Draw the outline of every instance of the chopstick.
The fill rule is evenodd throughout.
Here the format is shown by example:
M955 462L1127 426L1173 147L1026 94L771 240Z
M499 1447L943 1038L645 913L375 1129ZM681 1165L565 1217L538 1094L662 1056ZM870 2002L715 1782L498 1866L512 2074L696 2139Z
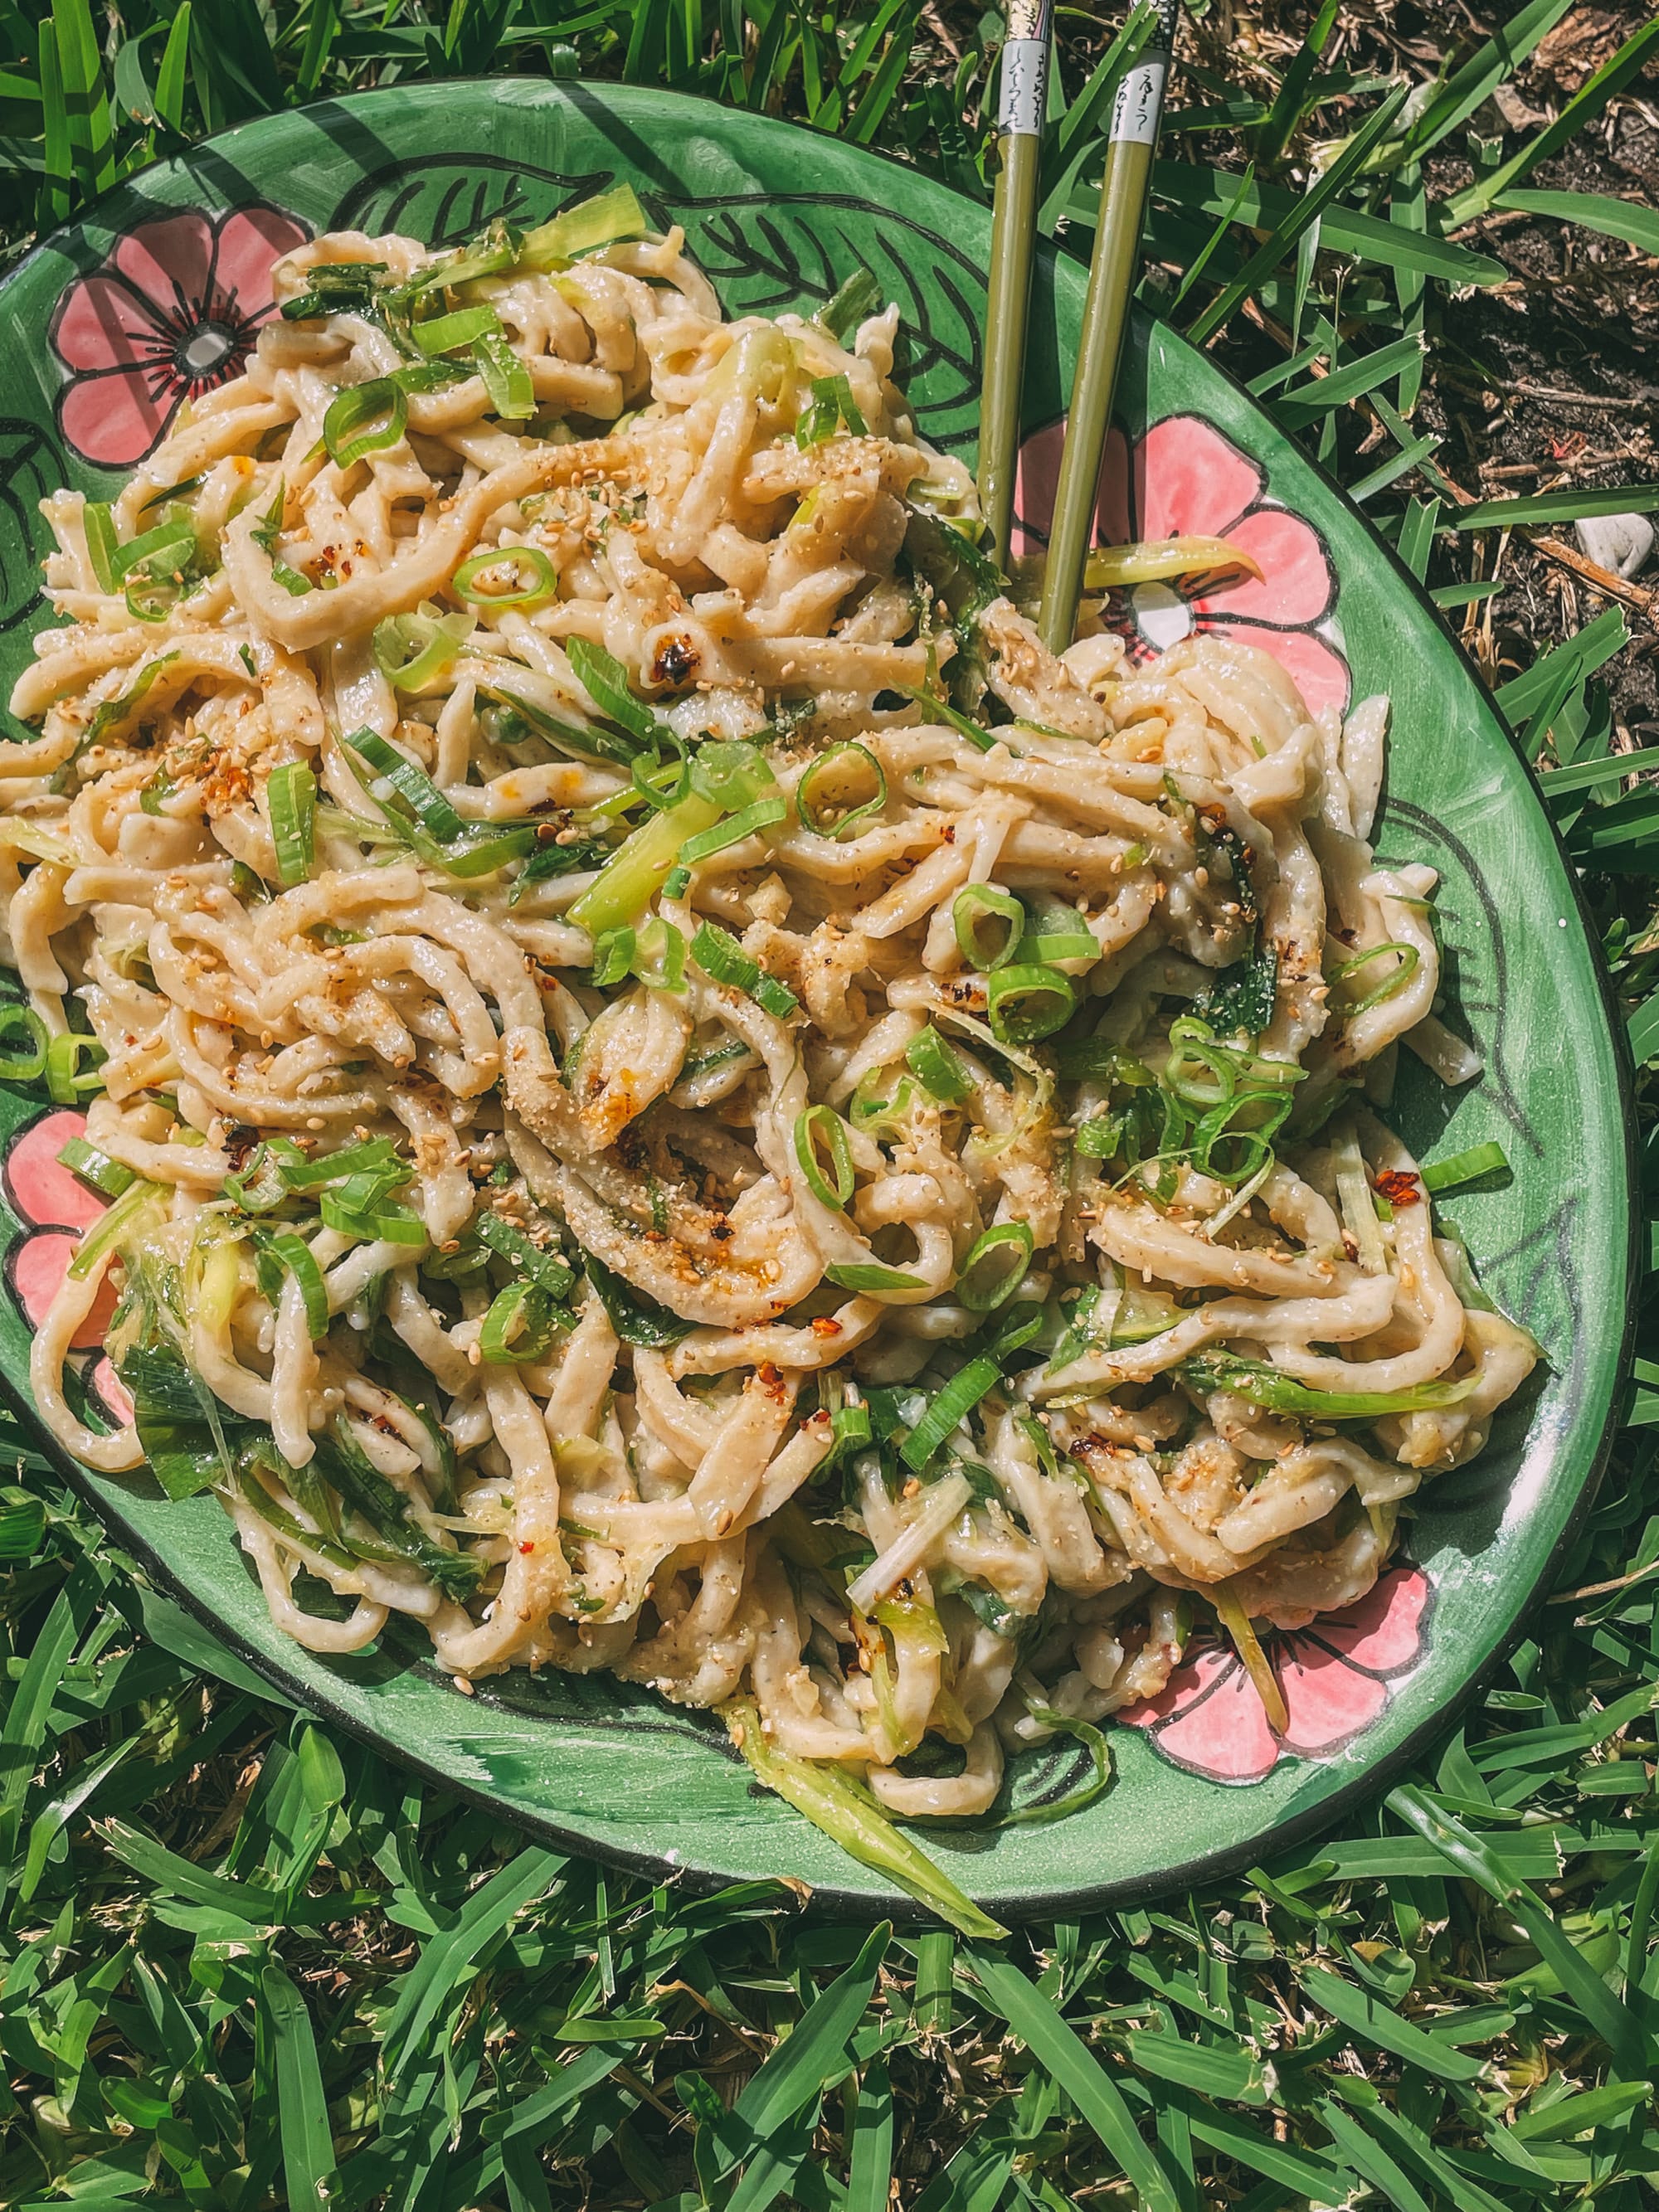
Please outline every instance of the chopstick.
M1055 497L1038 628L1045 644L1056 654L1072 642L1098 495L1098 483L1138 258L1141 230L1180 0L1160 0L1158 23L1137 64L1126 73L1116 96L1101 187L1099 210L1075 375Z
M979 500L996 565L1006 572L1008 564L1021 416L1021 399L1041 163L1048 98L1051 0L1011 0L1001 66L999 142L1000 164L995 186L983 372L978 475Z

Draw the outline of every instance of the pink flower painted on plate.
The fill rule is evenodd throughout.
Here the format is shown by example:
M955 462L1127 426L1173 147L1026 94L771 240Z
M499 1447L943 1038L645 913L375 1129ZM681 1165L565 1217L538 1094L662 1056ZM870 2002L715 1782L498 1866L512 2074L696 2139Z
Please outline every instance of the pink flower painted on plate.
M9 1289L33 1329L39 1330L84 1232L101 1217L107 1202L60 1164L58 1155L70 1139L84 1134L86 1116L65 1108L51 1111L22 1128L12 1140L0 1169L6 1201L27 1231L7 1256L4 1273ZM116 1302L115 1289L106 1278L94 1306L72 1339L71 1350L98 1355L87 1364L86 1381L97 1400L116 1423L131 1419L131 1402L102 1350Z
M1398 1680L1418 1662L1431 1598L1431 1586L1420 1568L1403 1564L1388 1571L1364 1600L1299 1632L1273 1634L1265 1644L1285 1703L1289 1723L1282 1739L1273 1733L1261 1697L1242 1662L1228 1644L1209 1644L1176 1670L1159 1696L1120 1711L1118 1720L1144 1730L1160 1755L1183 1770L1223 1784L1254 1784L1265 1778L1285 1756L1328 1757L1345 1747L1382 1715Z
M1182 580L1137 586L1109 602L1136 659L1145 659L1196 632L1230 638L1268 652L1291 672L1311 712L1346 706L1351 683L1334 618L1338 584L1325 542L1313 524L1267 498L1266 473L1211 423L1195 416L1170 416L1153 426L1131 448L1116 428L1109 437L1097 510L1096 542L1112 545L1188 535L1225 538L1253 558L1263 574L1192 595ZM1013 550L1017 557L1042 550L1052 511L1065 427L1063 419L1033 434L1022 447L1016 486Z
M70 375L58 402L58 423L67 442L85 459L107 467L129 467L143 459L161 441L179 405L239 374L264 321L274 313L271 268L311 234L303 222L271 205L259 204L212 218L195 209L142 223L118 240L99 269L70 283L58 300L48 337Z

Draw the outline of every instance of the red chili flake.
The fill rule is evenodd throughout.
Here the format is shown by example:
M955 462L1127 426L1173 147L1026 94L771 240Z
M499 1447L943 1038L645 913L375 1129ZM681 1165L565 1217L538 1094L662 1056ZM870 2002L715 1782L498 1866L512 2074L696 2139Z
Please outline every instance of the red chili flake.
M1411 1171L1384 1170L1375 1177L1375 1188L1395 1208L1408 1206L1420 1202L1422 1194L1418 1176Z
M517 1548L520 1554L526 1555L532 1553L535 1548L534 1540L526 1540L520 1542Z
M843 1325L831 1316L814 1317L810 1325L812 1333L817 1336L825 1339L834 1338L843 1332Z

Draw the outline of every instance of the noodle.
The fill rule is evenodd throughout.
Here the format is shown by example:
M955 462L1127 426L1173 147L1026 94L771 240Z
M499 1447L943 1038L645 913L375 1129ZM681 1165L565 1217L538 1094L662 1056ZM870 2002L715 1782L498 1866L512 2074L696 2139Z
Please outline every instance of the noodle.
M283 1631L316 1651L357 1650L400 1614L465 1679L520 1665L608 1669L690 1706L748 1698L776 1752L852 1768L898 1814L984 1813L1012 1750L1158 1692L1188 1634L1297 1626L1370 1587L1419 1483L1471 1457L1536 1357L1520 1329L1465 1303L1413 1161L1357 1101L1365 1073L1402 1038L1455 1081L1475 1069L1443 1024L1429 869L1379 867L1367 842L1382 777L1385 702L1316 723L1273 659L1199 637L1133 669L1095 603L1058 659L977 553L968 476L922 443L891 372L895 310L842 337L804 314L726 322L681 245L629 222L575 263L499 228L456 257L349 233L313 241L277 269L278 320L238 380L198 401L112 505L116 556L95 557L79 495L48 499L59 616L12 701L39 732L0 759L11 957L47 1036L88 1029L104 1054L88 1139L142 1181L115 1255L65 1285L33 1344L36 1402L68 1449L106 1469L151 1461L172 1494L217 1490ZM99 1437L69 1411L64 1359L111 1263L122 1290L110 1351L137 1408L136 1430Z

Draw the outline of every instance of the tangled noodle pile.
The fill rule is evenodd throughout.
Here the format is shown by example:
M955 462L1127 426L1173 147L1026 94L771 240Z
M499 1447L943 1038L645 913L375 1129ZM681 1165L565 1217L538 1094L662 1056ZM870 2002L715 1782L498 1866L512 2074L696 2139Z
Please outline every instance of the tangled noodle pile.
M1055 659L977 548L970 478L921 441L892 374L897 319L860 276L817 313L727 321L678 235L651 236L625 187L544 225L436 257L405 237L327 236L278 265L282 313L240 377L198 403L108 508L57 495L47 585L60 615L11 701L40 734L0 749L6 925L36 1050L91 1103L76 1169L112 1194L33 1346L33 1390L56 1435L87 1463L220 1494L280 1625L313 1650L357 1650L402 1614L465 1681L516 1665L610 1672L726 1718L765 1777L843 1818L985 1812L1007 1751L1157 1693L1191 1637L1231 1636L1277 1707L1260 1639L1365 1593L1419 1482L1476 1453L1536 1349L1480 1296L1400 1143L1374 1115L1402 1041L1453 1082L1478 1065L1439 1020L1431 869L1378 865L1367 840L1383 773L1384 702L1313 720L1274 660L1224 641L1191 641L1137 668L1091 600L1078 641ZM111 1347L137 1422L108 1433L71 1408L64 1354L112 1271L121 1295ZM1229 548L1177 544L1097 560L1096 586L1227 562Z

